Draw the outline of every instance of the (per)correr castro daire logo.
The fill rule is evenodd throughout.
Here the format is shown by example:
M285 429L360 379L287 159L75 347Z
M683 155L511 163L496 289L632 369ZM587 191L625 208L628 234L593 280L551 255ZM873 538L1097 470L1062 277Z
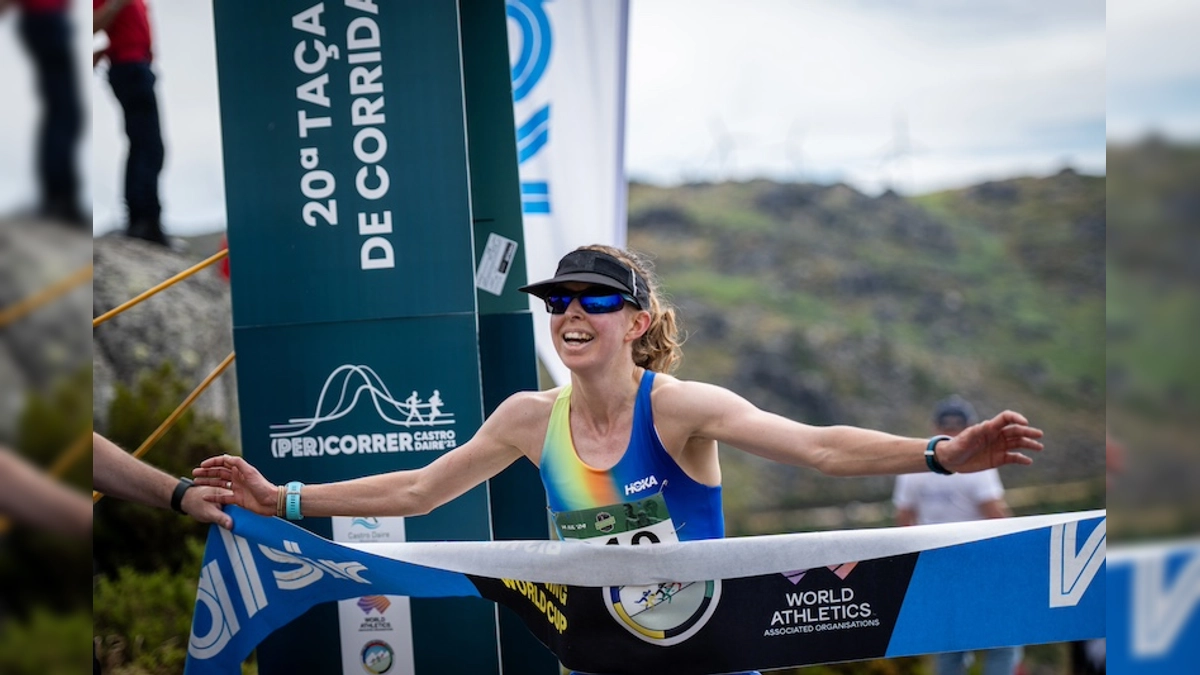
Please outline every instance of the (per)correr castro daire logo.
M424 393L413 390L410 395L402 399L394 396L376 372L368 366L347 364L338 367L325 379L311 416L291 418L284 423L270 425L271 450L274 457L311 457L365 453L388 453L418 451L441 451L456 448L455 415L447 411L441 390ZM322 434L319 427L343 418L361 403L371 405L382 423L407 431Z

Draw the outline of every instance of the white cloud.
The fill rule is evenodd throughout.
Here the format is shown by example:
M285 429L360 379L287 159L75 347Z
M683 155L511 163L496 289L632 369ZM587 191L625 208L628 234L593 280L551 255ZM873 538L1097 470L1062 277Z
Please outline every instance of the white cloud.
M1152 129L1169 136L1193 140L1200 139L1200 63L1195 45L1195 28L1200 22L1200 5L1169 0L1114 0L1108 4L1108 136L1119 141L1135 139Z
M795 176L797 163L811 177L844 176L875 187L888 178L883 157L906 128L911 144L923 150L909 159L912 190L944 185L952 176L1006 171L996 148L1015 145L1007 164L1009 173L1060 165L1067 150L1044 130L1079 125L1099 129L1104 116L1104 37L1102 4L1077 17L1054 14L1052 22L1027 21L1025 31L1007 15L950 13L944 3L932 3L909 14L880 3L791 3L635 2L631 22L628 160L632 175L668 182L689 178L756 175ZM972 150L989 155L964 174L966 156ZM1042 160L1030 157L1033 135L1045 146ZM1092 156L1103 156L1103 131L1092 138ZM1036 7L1026 5L1020 11L1036 14ZM1102 170L1103 160L1088 167Z
M729 2L725 0L631 0L626 158L632 176L662 181L760 176L850 181L869 191L891 183L913 192L966 184L982 179L1055 171L1066 161L1089 171L1103 171L1106 68L1105 4L1096 0L993 0L964 3L939 0L838 0ZM210 228L223 222L224 200L211 2L153 2L151 12L157 45L158 92L166 135L167 163L162 179L165 226L176 233ZM1197 10L1169 0L1116 0L1108 4L1108 85L1139 86L1191 77L1200 83L1200 61L1182 53ZM88 187L100 228L121 224L120 180L125 148L119 113L106 82L83 71L84 84L93 95L94 155L83 155L94 176ZM18 192L31 193L29 130L36 115L32 95L5 106L0 143L16 151L0 170L0 211L11 206ZM1200 116L1172 98L1173 110L1151 113L1107 99L1110 125L1144 130L1149 118L1170 129L1200 126ZM3 91L30 91L25 68L0 68ZM915 152L902 161L884 161L899 132L906 131ZM0 35L0 59L26 65L18 47ZM1141 96L1142 109L1154 103L1155 96ZM87 8L75 10L86 26ZM11 18L0 30L11 33Z

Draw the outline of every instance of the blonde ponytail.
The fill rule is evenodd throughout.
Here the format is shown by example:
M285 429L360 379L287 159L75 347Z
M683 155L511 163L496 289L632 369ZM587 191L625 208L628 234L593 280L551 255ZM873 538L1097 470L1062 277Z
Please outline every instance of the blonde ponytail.
M658 283L652 272L652 265L643 257L633 252L603 245L588 245L579 249L603 252L616 258L633 269L647 284L649 300L650 327L633 345L633 360L636 365L655 372L671 373L682 359L682 341L675 310L660 293Z

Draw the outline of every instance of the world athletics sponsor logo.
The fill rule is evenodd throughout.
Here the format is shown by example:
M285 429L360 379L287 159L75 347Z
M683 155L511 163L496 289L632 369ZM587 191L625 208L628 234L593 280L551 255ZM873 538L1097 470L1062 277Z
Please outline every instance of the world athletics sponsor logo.
M356 604L365 614L370 614L371 610L383 615L391 604L386 596L378 595L370 595L359 598Z
M355 605L365 614L358 626L358 633L371 632L389 632L393 630L393 626L387 618L385 613L392 603L383 595L371 595L359 598ZM375 612L378 616L373 616L371 612Z
M414 390L402 400L393 395L377 373L366 365L347 365L338 366L326 379L319 394L313 414L308 417L291 418L285 423L270 425L271 452L274 457L311 457L345 455L449 450L457 446L456 431L452 427L455 422L455 415L444 410L445 404L440 391L436 389L426 397ZM365 433L320 434L317 430L321 425L343 418L356 408L361 401L369 401L382 421L392 426L414 431L396 431Z
M778 607L772 611L770 623L763 633L763 637L776 637L829 631L871 628L878 628L881 624L879 613L872 603L857 594L853 587L842 587L813 589L786 593L784 599L787 605ZM834 577L844 582L858 566L858 561L825 566ZM812 570L793 570L780 573L794 586L799 584Z

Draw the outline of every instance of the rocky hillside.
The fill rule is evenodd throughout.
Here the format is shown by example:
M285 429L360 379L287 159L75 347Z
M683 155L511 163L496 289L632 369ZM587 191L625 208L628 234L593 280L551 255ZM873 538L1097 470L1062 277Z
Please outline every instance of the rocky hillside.
M142 373L169 363L173 371L190 388L199 384L233 350L229 285L211 266L97 326L93 333L93 407L97 430L103 431L117 382L131 386ZM117 234L94 239L93 316L99 316L200 261L193 253L183 254ZM225 422L231 439L238 439L235 370L233 365L196 400L194 410Z
M84 371L92 356L87 321L91 297L89 280L85 276L91 252L91 238L86 233L57 224L24 218L0 218L0 317L0 392L0 444L20 447L18 430L20 418L27 408L31 396L49 397L54 389ZM80 283L67 284L74 276ZM62 292L52 292L57 286Z
M630 188L630 245L655 257L658 275L679 308L689 337L680 376L725 384L766 409L814 424L852 424L916 435L929 434L929 409L935 400L953 392L964 395L987 416L1008 408L1022 411L1047 432L1048 451L1033 469L1004 469L1002 475L1020 512L1103 505L1105 233L1105 179L1066 172L1047 178L1023 178L908 199L889 192L873 199L845 185L780 184L762 181L663 188L636 184ZM802 526L870 524L885 520L892 479L828 479L805 470L781 470L734 451L723 456L732 526L754 531ZM797 509L815 514L811 522L755 516ZM839 507L850 502L866 503L857 515Z

